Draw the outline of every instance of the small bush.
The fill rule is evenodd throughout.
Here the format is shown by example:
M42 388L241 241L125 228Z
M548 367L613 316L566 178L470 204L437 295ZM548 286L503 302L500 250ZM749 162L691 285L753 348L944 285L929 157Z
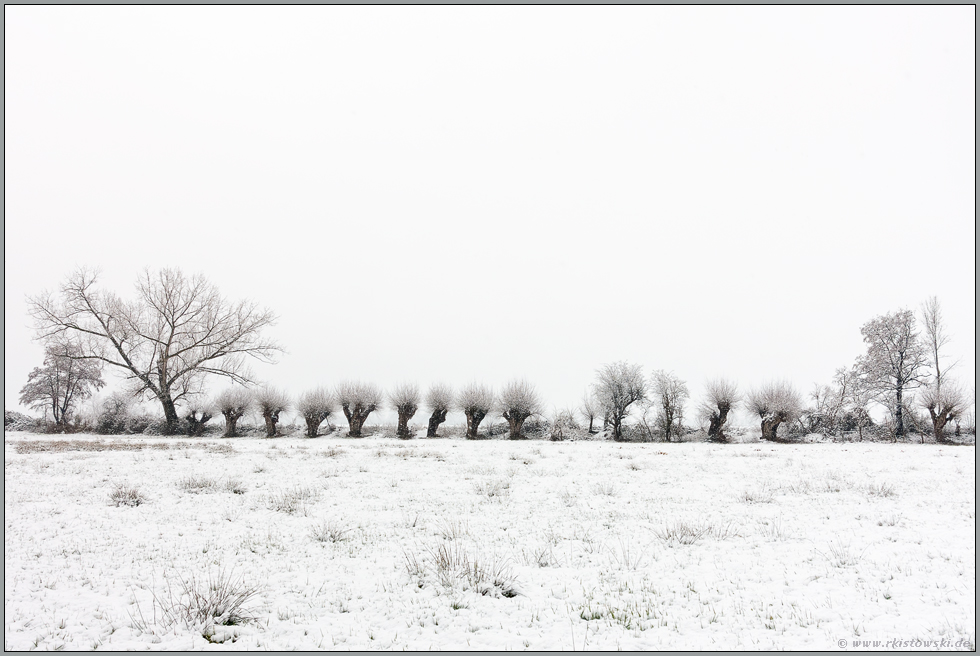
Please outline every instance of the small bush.
M484 480L474 483L474 489L477 494L487 497L489 499L499 499L509 495L510 491L510 481L505 479L498 479L494 480Z
M115 488L110 494L109 498L112 505L118 506L129 506L133 507L141 505L145 503L146 499L141 492L138 486L133 486L126 484L117 484Z
M215 573L209 571L205 579L192 575L186 578L176 574L176 583L172 577L167 577L167 591L165 595L154 595L154 606L152 624L162 624L165 629L177 624L200 629L204 637L212 641L215 626L226 626L239 625L254 621L255 617L246 606L262 592L258 586L247 584L243 578L222 570ZM138 618L132 616L134 628L147 633L151 628L137 603Z
M447 540L458 540L469 535L469 528L467 523L461 520L448 520L439 526L438 532L440 536Z
M713 528L710 524L703 522L674 521L654 530L654 534L663 541L672 544L692 545L704 537L711 534Z
M5 410L4 417L4 431L21 431L36 432L38 427L38 420L18 412Z
M130 405L129 400L118 394L113 394L102 401L96 420L96 431L101 434L125 434L129 417Z
M182 478L178 483L179 487L185 491L194 493L213 492L217 490L218 484L216 480L203 475L190 475Z
M869 484L868 489L868 494L873 497L888 498L896 495L893 485L887 482L878 482Z
M738 498L745 503L771 503L774 496L774 491L770 483L766 482L760 488L744 490Z
M326 542L335 543L344 541L348 539L352 530L345 522L335 519L329 519L322 522L313 528L312 533L313 538L320 542Z
M241 479L236 477L233 477L226 480L223 487L228 492L239 495L245 494L247 491L247 487Z
M606 481L595 483L593 490L596 495L610 496L615 496L617 493L617 488L612 482Z
M269 505L270 509L291 514L305 509L307 503L311 503L319 500L319 492L313 488L307 487L300 487L289 490L281 490L270 493L269 498Z
M824 551L817 550L817 553L826 558L831 565L836 568L841 568L855 565L860 561L864 554L864 550L859 552L852 546L850 542L845 542L839 538L828 544L828 548Z
M512 598L519 595L516 576L507 562L472 554L458 541L449 541L427 550L436 572L437 577L444 587L451 588L460 583L466 588L471 589L482 595ZM408 557L410 572L414 564L417 572L419 560Z

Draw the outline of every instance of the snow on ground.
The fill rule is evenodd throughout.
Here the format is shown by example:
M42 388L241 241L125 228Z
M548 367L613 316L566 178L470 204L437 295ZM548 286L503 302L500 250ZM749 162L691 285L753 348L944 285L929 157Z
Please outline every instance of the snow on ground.
M838 649L876 640L975 642L975 447L876 444L738 445L577 442L350 439L341 437L258 439L51 436L5 433L5 649L610 649ZM222 625L237 616L225 607L217 621L196 618L185 589L208 593L208 578L233 589L256 590L237 613L245 623ZM137 487L140 505L126 505L125 487Z

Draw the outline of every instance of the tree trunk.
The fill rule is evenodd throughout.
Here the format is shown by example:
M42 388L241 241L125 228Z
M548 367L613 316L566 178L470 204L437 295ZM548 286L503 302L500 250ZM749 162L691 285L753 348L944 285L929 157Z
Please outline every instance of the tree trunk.
M934 433L934 437L937 443L943 444L948 442L945 435L945 427L951 419L947 413L936 414L930 406L929 411L933 426Z
M896 420L895 439L896 443L899 437L903 437L905 435L905 431L903 417L903 393L902 386L898 385L896 389L896 403L895 416Z
M264 419L266 427L266 437L275 437L277 432L277 424L279 420L279 412L275 412L273 413L264 414Z
M623 441L621 429L622 421L620 417L614 416L610 419L613 427L613 435L614 441L619 442Z
M727 420L727 417L730 410L730 404L724 403L719 403L717 412L711 414L708 433L709 440L721 442L726 442L727 439L723 432L723 428Z
M348 419L349 425L349 431L348 436L358 438L362 437L362 428L366 418L361 416L361 413L357 412L350 415Z
M176 435L179 431L180 423L180 419L175 408L175 404L168 393L160 393L158 398L163 406L165 416L166 424L164 432L165 435Z
M508 422L510 431L508 440L517 440L526 439L526 437L521 433L523 425L529 415L522 412L504 412L503 415Z
M362 437L362 428L371 411L369 410L365 411L362 407L355 406L353 411L346 407L342 407L344 413L349 423L349 429L348 436L358 438Z
M761 426L762 430L762 439L768 441L778 441L777 432L778 427L782 422L782 420L778 418L767 418L762 420Z
M428 421L427 437L437 437L437 431L439 427L446 419L448 409L434 410Z
M187 415L186 419L188 423L188 430L187 435L190 437L198 437L203 436L205 424L213 417L209 414L204 412L198 420L196 412L192 412Z
M589 421L588 434L594 434L595 432L593 428L594 418L594 416L589 416Z
M318 429L323 420L319 415L304 416L307 427L307 437L313 438L317 437Z
M416 412L416 407L412 406L405 406L398 408L398 425L396 433L397 437L404 439L411 439L413 436L408 427L408 421L413 417Z
M666 442L671 442L671 435L673 428L673 422L674 422L672 409L664 408L663 425L664 438Z
M226 427L224 437L237 437L237 421L243 416L244 412L233 410L226 411L222 411L226 421Z
M480 424L485 417L487 413L480 410L469 410L465 412L467 424L467 439L478 439L478 428Z

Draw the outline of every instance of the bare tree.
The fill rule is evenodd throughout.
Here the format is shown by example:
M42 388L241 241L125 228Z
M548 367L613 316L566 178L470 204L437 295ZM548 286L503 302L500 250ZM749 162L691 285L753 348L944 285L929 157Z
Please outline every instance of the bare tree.
M880 316L862 326L861 331L864 341L867 345L867 353L857 359L856 368L864 386L877 393L879 401L891 407L895 421L895 439L906 433L903 411L906 405L904 395L922 384L925 377L924 367L928 364L928 356L915 330L915 315L907 309Z
M930 387L923 392L920 399L920 405L928 411L932 424L935 440L939 443L949 443L945 430L948 423L957 420L967 408L967 396L959 387L946 381L941 389Z
M737 384L725 379L717 379L708 382L706 386L705 397L699 408L699 414L708 424L708 437L710 441L726 442L727 438L724 431L730 412L734 411L742 400Z
M82 357L117 367L128 379L137 383L139 393L155 397L163 407L169 435L175 433L180 425L176 405L185 397L202 392L202 378L208 374L223 376L244 385L253 382L244 364L247 356L269 363L280 349L276 344L261 337L261 331L274 322L274 314L246 301L230 302L221 296L216 288L199 275L189 279L176 269L164 269L154 274L147 270L138 278L136 300L128 302L96 288L97 273L80 268L69 277L58 295L43 294L27 300L39 339L65 336L81 344Z
M104 387L101 363L90 360L80 359L81 352L78 345L66 340L60 339L49 342L45 348L45 356L42 367L36 368L29 374L27 383L20 391L20 404L46 413L49 409L56 427L61 428L66 426L77 402L89 398L94 392Z
M363 426L370 414L381 406L384 396L382 390L375 385L357 382L346 381L337 386L336 398L349 424L348 437L362 437Z
M579 410L582 415L588 420L588 432L590 435L595 433L594 426L594 421L601 411L601 405L593 393L587 391L583 396Z
M265 387L258 390L254 396L254 401L255 405L263 417L266 427L266 437L274 437L277 433L277 426L281 413L286 411L290 406L290 401L288 395L283 391L273 387Z
M673 373L660 370L655 370L652 375L651 380L652 391L658 405L657 424L666 441L670 442L672 435L680 436L682 432L683 415L685 403L689 397L689 393L686 383Z
M437 432L439 427L446 419L448 412L453 406L455 400L453 390L451 386L443 384L437 384L430 387L426 395L425 404L431 413L428 423L427 437L437 437Z
M214 403L216 408L222 413L225 419L225 437L237 437L237 423L248 411L252 404L252 393L247 389L239 387L232 387L225 390L217 396Z
M306 435L311 438L316 438L321 423L329 417L334 411L335 402L330 392L321 386L301 395L296 406L297 410L303 417L307 427Z
M941 394L943 383L949 371L959 363L954 362L944 366L942 361L946 359L943 351L945 346L950 341L942 315L941 307L937 297L932 296L923 303L922 310L922 319L925 333L924 337L928 354L929 362L934 372L932 383L937 393L937 399Z
M403 383L395 387L389 394L389 400L398 414L398 426L395 434L402 439L411 439L412 434L408 427L408 423L417 412L421 398L421 394L418 385L413 383Z
M597 380L593 387L594 393L613 428L613 436L615 441L622 441L622 424L634 403L645 400L647 392L646 382L640 365L631 365L626 362L617 362L603 366L597 371Z
M196 437L202 436L204 432L205 424L212 419L216 411L214 403L205 398L197 397L189 402L185 416L188 426L187 436Z
M460 391L456 401L458 408L465 414L467 423L466 439L477 439L479 426L483 419L492 411L495 401L494 393L491 388L481 384L474 383L465 387Z
M523 424L530 416L541 413L542 408L540 399L533 385L525 380L515 380L507 384L499 394L499 403L502 415L508 422L510 431L509 439L514 440L525 439L522 430Z
M761 420L762 440L777 441L777 431L780 424L794 421L799 415L803 407L803 401L796 389L788 382L783 381L768 383L750 393L747 400L747 408L754 414L758 414Z

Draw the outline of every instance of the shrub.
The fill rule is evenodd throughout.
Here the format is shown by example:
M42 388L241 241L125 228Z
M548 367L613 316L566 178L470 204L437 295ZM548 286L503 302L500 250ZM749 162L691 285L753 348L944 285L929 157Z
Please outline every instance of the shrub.
M24 431L35 432L38 427L38 420L18 412L5 410L4 417L4 431Z
M557 411L551 427L550 436L551 441L562 441L569 438L571 431L581 429L575 419L574 413L569 409Z
M141 505L147 501L141 492L138 486L134 486L126 484L118 484L110 494L109 498L112 505L118 506L131 506L133 507Z
M96 421L96 431L101 434L122 434L126 432L130 409L130 399L119 394L112 394L101 402Z
M245 624L256 619L247 608L248 604L260 594L261 590L258 586L247 584L244 579L224 570L216 572L209 571L205 578L176 576L176 583L168 576L166 594L158 596L154 592L154 611L152 615L154 624L161 623L165 629L177 624L201 629L204 637L211 642L214 635L214 627L218 625L228 626ZM133 617L133 627L147 633L151 628L140 610L138 619Z
M326 542L335 543L344 541L348 539L352 530L345 522L335 519L326 519L312 529L312 537L319 542Z

